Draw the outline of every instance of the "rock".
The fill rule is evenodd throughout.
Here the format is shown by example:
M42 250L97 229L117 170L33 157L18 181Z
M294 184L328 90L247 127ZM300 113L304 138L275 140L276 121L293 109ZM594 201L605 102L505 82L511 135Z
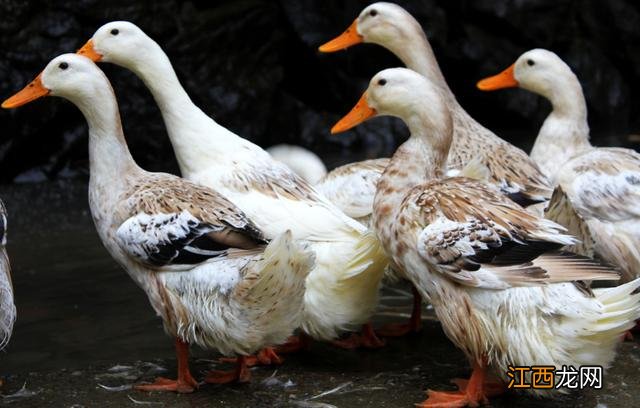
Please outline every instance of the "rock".
M135 22L164 47L191 98L222 125L263 146L284 143L300 144L319 153L333 165L361 158L388 155L407 134L396 119L380 119L344 136L329 136L328 129L356 102L371 76L383 68L400 65L397 59L380 47L369 45L326 56L317 52L317 46L343 31L362 9L363 3L351 0L344 2L242 0L211 3L202 1L182 2L175 0L106 3L93 0L55 2L43 7L39 1L3 0L0 4L0 97L6 98L28 83L55 56L78 49L102 23L120 18ZM565 59L581 79L588 102L594 144L637 146L625 135L640 131L640 106L633 97L640 93L640 55L636 52L640 37L640 11L633 0L576 3L565 0L446 2L429 1L399 1L419 19L426 31L452 89L469 112L500 135L521 146L529 146L549 108L545 101L524 91L506 91L488 95L475 90L475 81L509 65L522 51L537 47L549 48ZM29 181L85 176L87 167L86 124L77 110L67 102L48 99L17 110L0 112L0 182ZM177 166L161 117L148 91L135 76L118 67L102 64L118 95L125 130L133 155L145 169L178 172Z

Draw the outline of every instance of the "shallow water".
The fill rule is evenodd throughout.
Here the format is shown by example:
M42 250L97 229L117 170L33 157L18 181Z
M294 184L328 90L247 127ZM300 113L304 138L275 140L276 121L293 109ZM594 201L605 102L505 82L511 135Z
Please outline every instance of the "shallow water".
M469 368L463 355L449 343L430 313L426 313L425 328L420 335L390 340L386 348L373 351L346 351L316 343L309 352L285 357L286 361L282 367L261 367L253 369L254 381L248 385L219 386L203 385L198 392L188 395L144 393L118 388L159 375L175 375L172 342L163 332L160 320L156 318L143 293L105 252L94 230L88 210L85 183L64 182L3 187L0 192L9 212L9 247L19 316L10 344L0 356L0 375L5 379L0 404L23 407L115 407L139 405L177 407L275 407L319 408L367 406L378 407L410 407L424 399L426 389L451 389L449 378L469 376ZM554 407L627 407L640 405L637 391L640 387L640 348L636 340L622 344L620 358L604 378L605 389L567 396L553 402L536 400L512 395L492 400L493 407ZM393 314L409 313L408 288L400 286L384 292L382 312L375 319L375 323L399 319ZM220 365L213 362L217 355L194 348L191 362L194 375L201 378L203 371Z

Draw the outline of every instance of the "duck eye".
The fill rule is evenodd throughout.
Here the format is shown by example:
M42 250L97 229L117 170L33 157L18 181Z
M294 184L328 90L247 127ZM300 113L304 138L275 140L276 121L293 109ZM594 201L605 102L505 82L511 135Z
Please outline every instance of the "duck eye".
M534 66L535 64L535 62L533 60L529 59L528 58L527 63L530 66Z
M387 80L385 79L380 79L378 82L378 83L380 86L384 86L387 82Z
M369 14L371 17L375 17L378 13L377 10L374 9L370 11Z
M110 31L113 36L114 34L114 36L119 34L119 30L117 29L113 29Z
M59 64L59 68L63 70L66 70L68 67L68 63L64 62L62 62Z

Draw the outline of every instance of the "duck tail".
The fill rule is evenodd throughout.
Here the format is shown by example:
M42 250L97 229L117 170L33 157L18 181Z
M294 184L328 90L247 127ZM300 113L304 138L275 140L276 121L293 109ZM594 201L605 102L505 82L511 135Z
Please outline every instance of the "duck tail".
M620 342L626 332L635 326L635 321L640 319L640 293L636 293L640 287L640 278L613 288L601 288L593 290L594 296L603 306L602 312L597 319L593 320L587 328L587 332L582 337L595 347L587 347L583 360L585 364L597 364L605 366L610 365L614 358L616 345Z
M361 238L357 244L355 250L351 259L347 266L348 273L343 277L343 281L349 282L355 279L362 279L363 274L367 280L379 282L383 275L385 268L389 265L389 260L374 232L372 230L368 230L362 234Z
M640 319L640 293L637 292L640 287L640 278L631 281L616 287L610 288L601 288L593 290L596 297L604 306L604 311L601 319L597 321L598 328L602 331L606 332L613 331L619 335L630 329L634 326L636 320Z
M278 344L284 342L294 329L299 326L302 315L306 278L315 263L315 257L313 251L309 249L308 245L293 240L291 231L286 231L271 241L265 249L262 257L255 265L250 268L236 288L236 297L241 304L243 311L247 314L248 320L254 322L255 328L264 327L263 331L268 334L265 343L270 344Z
M347 266L347 273L345 273L339 283L345 292L350 292L347 296L353 298L354 301L365 299L375 296L375 300L371 299L360 303L361 309L365 305L370 305L372 310L360 312L361 316L371 316L373 313L378 302L379 289L386 270L389 264L389 259L384 251L380 242L373 231L369 230L361 234L361 238L357 243L352 256Z

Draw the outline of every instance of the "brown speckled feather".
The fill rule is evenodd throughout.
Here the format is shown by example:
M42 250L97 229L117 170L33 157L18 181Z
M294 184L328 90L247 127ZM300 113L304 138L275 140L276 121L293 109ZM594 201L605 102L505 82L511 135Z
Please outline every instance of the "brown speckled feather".
M256 191L271 197L281 197L298 201L304 201L317 202L320 198L316 191L304 180L296 174L291 171L284 165L278 162L274 162L269 166L264 166L256 167L256 171L245 171L234 174L234 177L226 182L239 191Z
M504 141L485 128L461 110L452 110L454 125L454 135L448 159L447 168L461 170L474 159L480 159L489 170L490 176L490 181L519 204L526 205L550 199L552 188L549 181L539 168L524 151Z
M581 242L566 249L590 257L598 257L617 266L622 272L625 280L630 280L636 277L640 268L640 250L637 245L640 240L640 155L634 151L618 148L598 148L572 159L562 167L557 177L558 185L546 211L546 217L567 227Z
M561 186L557 186L554 192L545 211L545 217L554 221L565 227L568 233L576 237L580 241L571 246L567 247L567 250L578 253L585 256L591 257L595 256L594 243L591 232L587 223L575 210Z
M154 173L148 173L138 179L124 195L127 199L118 216L123 221L140 213L151 214L159 214L180 213L185 210L201 222L215 226L222 227L219 231L210 232L209 236L217 242L235 248L250 249L266 242L260 230L232 203L221 195L207 188L171 175Z
M416 203L422 210L426 217L424 221L426 226L434 221L437 215L441 214L453 221L464 222L471 218L477 219L480 223L498 225L505 230L501 236L507 237L506 233L513 234L515 239L526 239L532 237L532 233L540 227L538 218L526 212L518 205L484 184L470 179L458 177L454 177L441 180L435 180L425 185L420 187L421 192L417 197ZM412 196L408 194L407 199Z
M418 252L439 271L453 280L466 285L496 288L577 280L616 279L616 275L609 266L599 265L587 259L565 254L554 256L552 251L574 241L568 236L562 234L563 228L552 222L536 217L484 184L465 178L454 177L429 182L414 189L405 198L399 212L413 222L411 226L418 235Z

